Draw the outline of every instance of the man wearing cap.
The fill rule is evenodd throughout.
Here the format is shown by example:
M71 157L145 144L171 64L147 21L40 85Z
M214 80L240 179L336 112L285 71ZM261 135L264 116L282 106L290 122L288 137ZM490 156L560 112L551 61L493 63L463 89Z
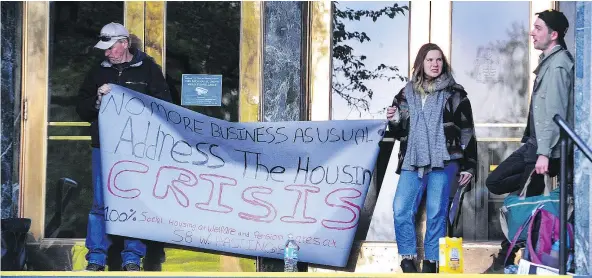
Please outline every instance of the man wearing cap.
M559 171L559 144L560 130L553 120L554 115L558 114L572 124L573 118L574 62L572 56L568 51L564 40L569 24L563 13L551 9L535 14L538 16L530 33L535 49L542 51L538 65L534 72L536 76L533 87L527 125L522 140L523 145L499 165L487 178L486 184L490 192L499 195L509 193L516 194L522 190L532 173L532 178L527 190L526 196L533 196L542 194L545 186L544 175L555 176ZM510 244L508 240L504 240L500 252L486 273L503 273L505 266L513 264L515 252L519 249L515 247L510 257L504 262Z
M80 100L77 106L77 112L83 121L91 122L92 169L94 196L87 229L86 245L88 252L86 258L88 262L86 270L91 271L101 271L105 268L108 250L111 245L111 238L106 233L104 215L104 207L101 177L101 163L99 147L98 112L103 97L111 91L110 83L115 84L167 101L171 102L171 95L160 68L151 57L139 50L131 47L129 31L123 25L116 23L109 23L102 28L100 34L100 40L94 47L104 51L106 59L88 73L79 91ZM121 253L123 269L129 271L139 271L141 258L146 255L146 244L138 239L124 238L124 247Z

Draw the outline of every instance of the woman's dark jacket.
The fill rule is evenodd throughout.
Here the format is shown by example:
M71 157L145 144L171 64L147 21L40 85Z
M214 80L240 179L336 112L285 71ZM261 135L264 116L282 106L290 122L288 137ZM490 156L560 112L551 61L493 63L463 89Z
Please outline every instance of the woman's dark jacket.
M443 115L443 123L446 140L447 148L451 158L455 158L460 163L460 171L470 172L475 178L477 173L477 143L475 133L473 117L471 105L466 92L460 84L455 84L445 89L453 94L446 100ZM403 88L395 97L392 105L396 107L400 114L400 121L396 123L393 121L389 121L389 128L394 134L395 139L400 140L400 150L398 156L398 160L397 174L400 174L407 147L407 140L410 123L409 118L409 108Z

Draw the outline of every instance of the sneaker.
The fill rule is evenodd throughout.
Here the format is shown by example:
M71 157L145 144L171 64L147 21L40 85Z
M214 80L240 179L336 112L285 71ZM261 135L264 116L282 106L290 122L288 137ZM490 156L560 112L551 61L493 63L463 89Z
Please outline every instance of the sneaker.
M493 257L492 262L492 264L481 274L504 274L505 265L504 264L504 260L505 258L499 255L497 255L497 256L493 254L489 257Z
M105 269L105 267L94 263L90 263L86 266L85 271L104 271Z
M411 259L405 259L401 260L401 265L400 263L401 268L404 273L416 273L418 272L414 261Z
M428 260L423 260L422 273L438 273L438 269L437 264L436 262L431 262Z
M124 272L125 271L140 271L140 266L136 264L132 263L129 263L127 264L123 267Z

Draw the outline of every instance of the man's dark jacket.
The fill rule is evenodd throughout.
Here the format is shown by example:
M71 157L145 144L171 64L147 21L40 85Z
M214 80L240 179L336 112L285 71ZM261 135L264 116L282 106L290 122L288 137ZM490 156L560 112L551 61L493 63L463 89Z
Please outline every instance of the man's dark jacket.
M169 88L163 76L161 69L150 56L139 50L135 49L129 49L133 55L132 60L120 69L106 60L92 69L88 74L83 83L79 91L79 101L76 110L82 120L92 123L90 129L92 141L91 145L94 147L100 147L98 124L98 110L95 106L97 99L97 89L104 84L110 83L119 85L144 94L166 101L171 102L171 96Z

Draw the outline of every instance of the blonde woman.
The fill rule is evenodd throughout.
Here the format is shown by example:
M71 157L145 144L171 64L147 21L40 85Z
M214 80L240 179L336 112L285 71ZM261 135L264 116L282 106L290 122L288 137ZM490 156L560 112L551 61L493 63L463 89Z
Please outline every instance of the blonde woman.
M401 142L397 172L400 176L393 204L395 233L399 253L402 257L401 266L403 272L417 272L414 260L417 255L415 225L415 215L424 192L426 190L427 225L424 243L425 255L421 272L436 273L439 254L438 238L446 236L446 223L450 184L457 178L460 186L466 186L476 174L477 148L471 106L467 94L461 85L457 84L452 76L450 66L440 47L429 42L421 47L414 63L412 80L396 95L392 106L386 109L390 128L395 133L395 138Z

